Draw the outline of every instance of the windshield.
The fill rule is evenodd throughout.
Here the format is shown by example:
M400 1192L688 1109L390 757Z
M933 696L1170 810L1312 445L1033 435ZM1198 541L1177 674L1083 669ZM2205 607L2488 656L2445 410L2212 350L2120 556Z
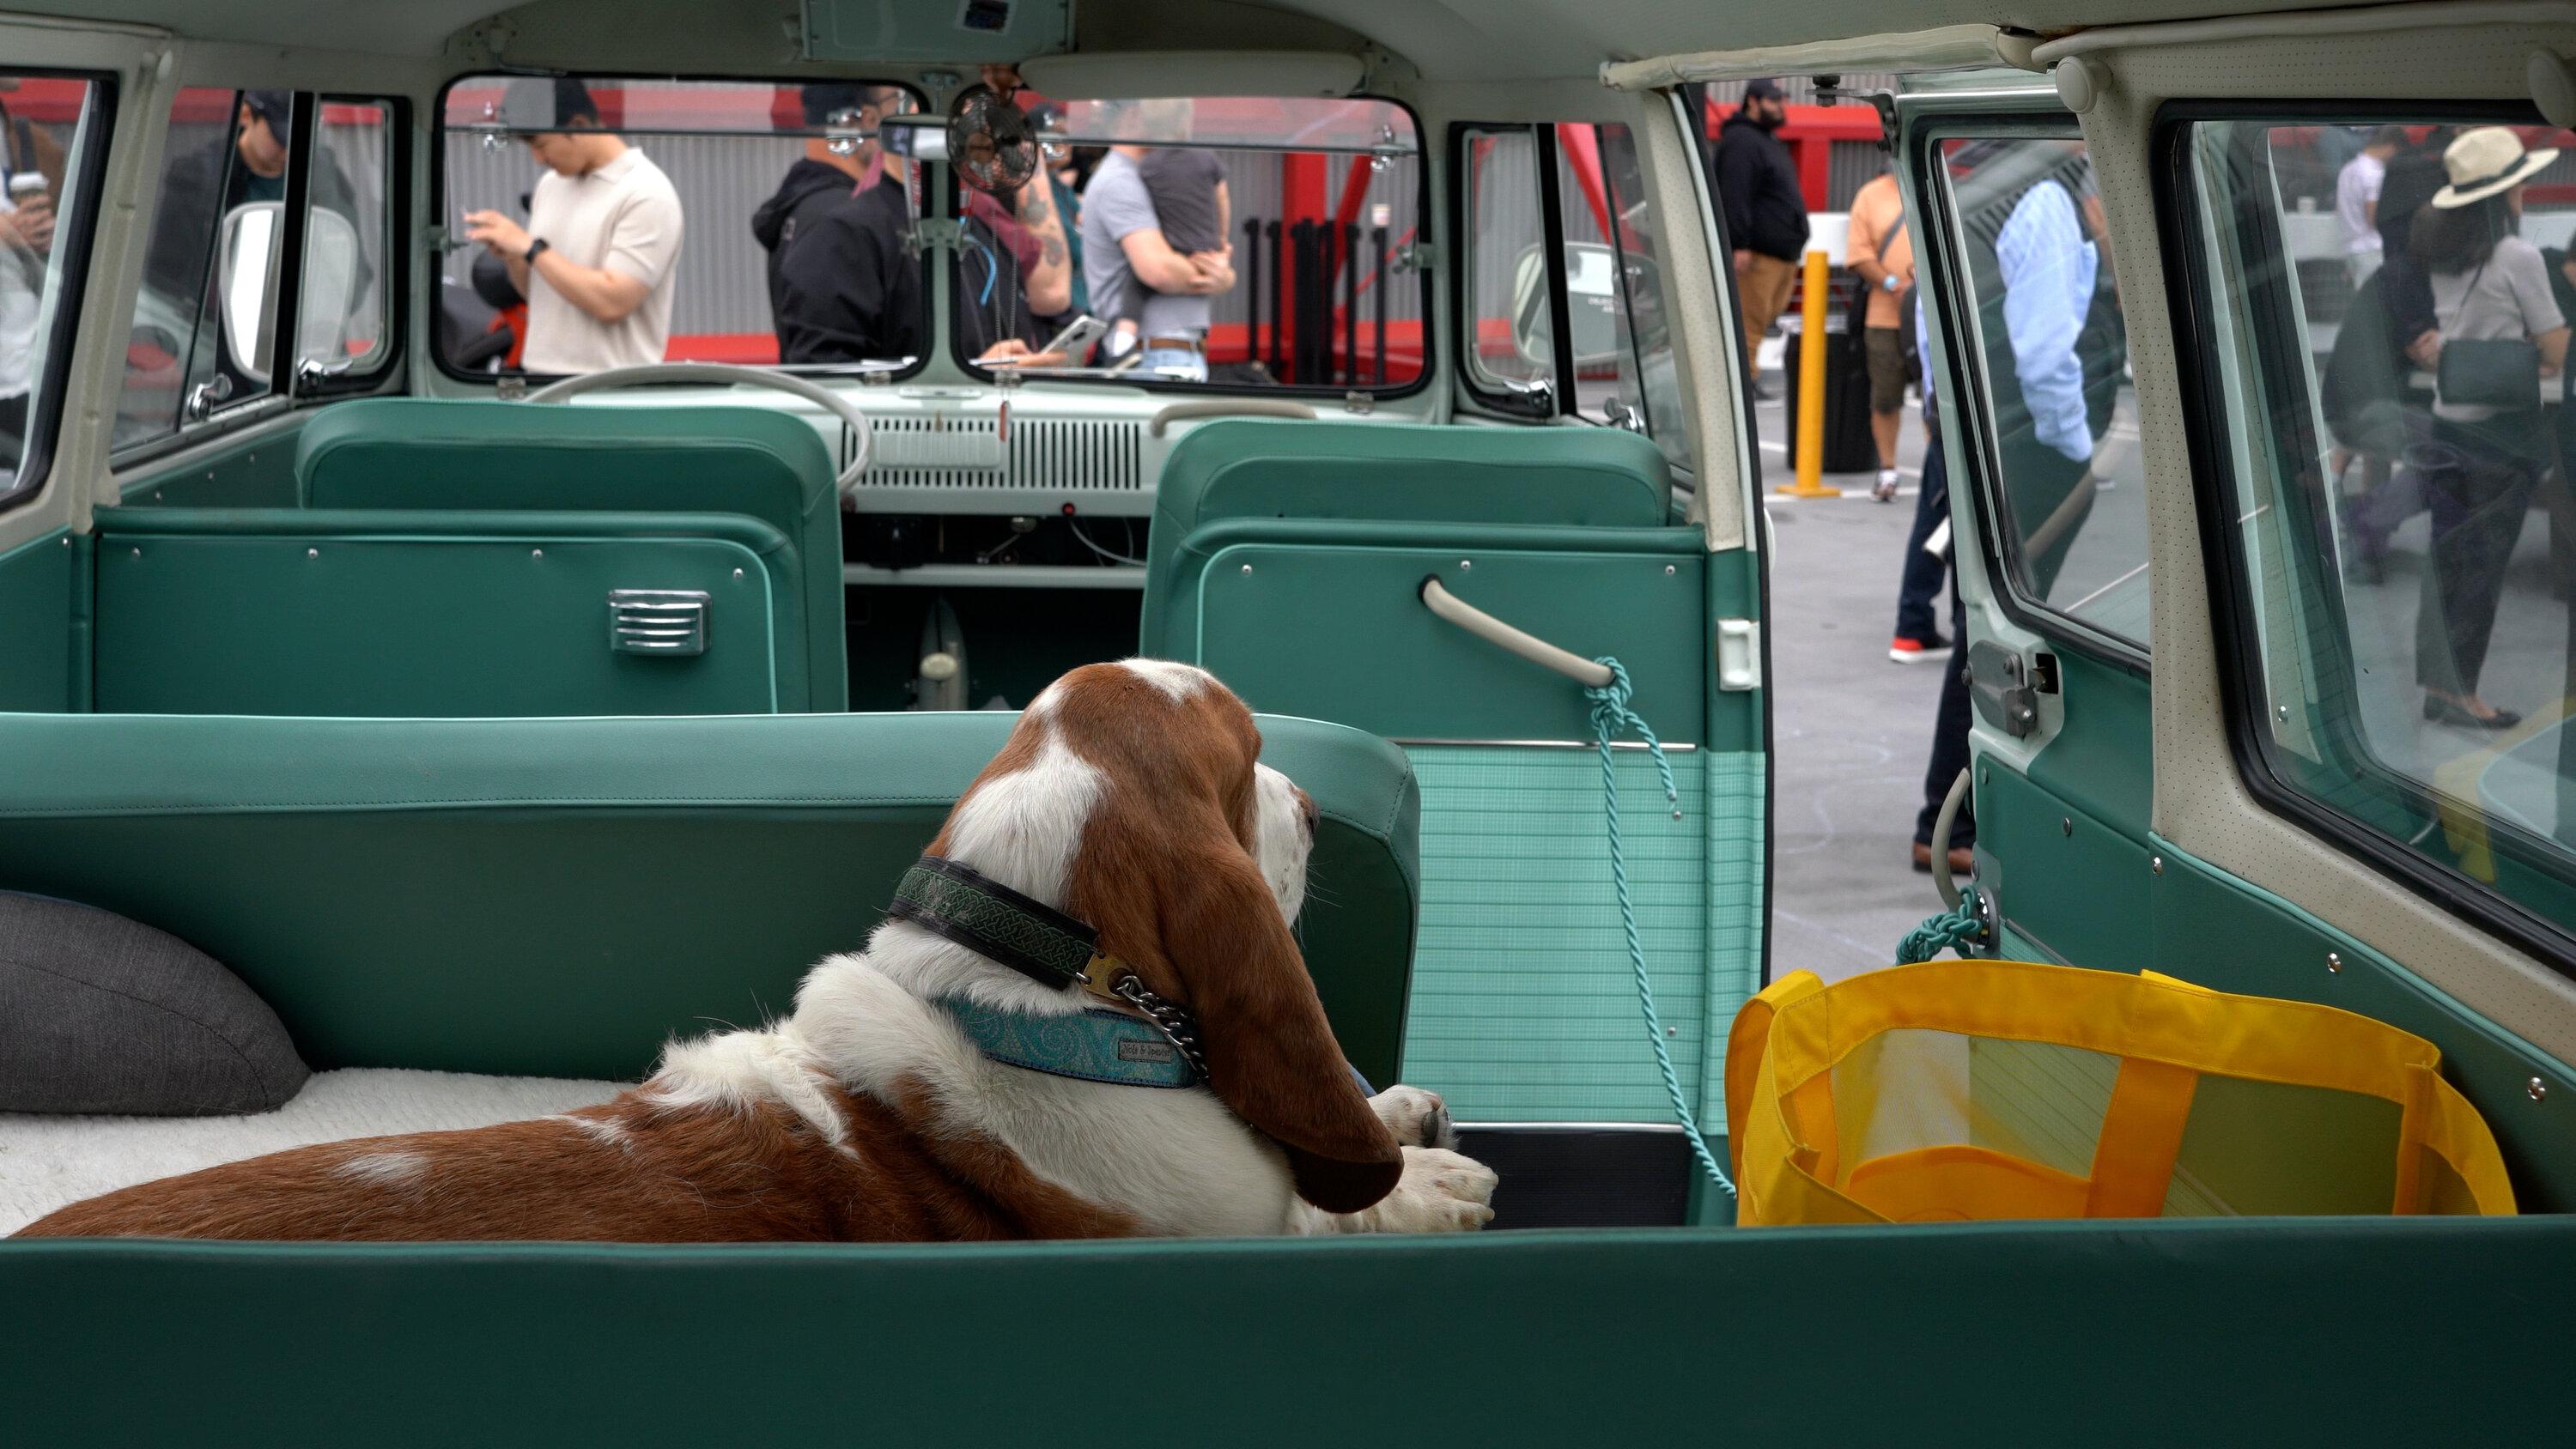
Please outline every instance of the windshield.
M1410 115L1392 102L1261 97L1086 100L1056 103L1025 89L1008 98L1034 133L1042 164L1028 181L989 192L961 185L954 324L962 360L1059 376L1164 385L1373 391L1411 388L1424 375L1423 280L1415 252L1422 174L1418 132Z
M442 357L455 372L559 375L665 360L787 365L818 370L905 370L928 352L926 265L911 234L922 188L919 167L880 143L879 122L920 109L914 94L894 84L842 81L809 84L471 75L450 86L444 104L443 226L447 235L439 308Z

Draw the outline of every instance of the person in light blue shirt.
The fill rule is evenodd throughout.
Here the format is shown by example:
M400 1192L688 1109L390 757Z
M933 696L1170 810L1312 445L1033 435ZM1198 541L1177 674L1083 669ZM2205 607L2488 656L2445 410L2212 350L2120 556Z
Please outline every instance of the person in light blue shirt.
M2088 473L2120 381L2122 354L2116 307L2108 298L2101 250L2082 209L2091 174L2079 143L2054 141L1995 142L1960 184L1963 238L1975 291L2009 529L2020 545L2017 571L2028 592L2045 598L2094 499Z
M2086 418L2085 371L2077 346L2097 286L2098 250L2085 235L2073 197L2065 185L2043 184L2030 188L2014 206L1995 246L2003 291L2003 313L2015 367L2034 438L2073 462L2090 462L2096 441Z

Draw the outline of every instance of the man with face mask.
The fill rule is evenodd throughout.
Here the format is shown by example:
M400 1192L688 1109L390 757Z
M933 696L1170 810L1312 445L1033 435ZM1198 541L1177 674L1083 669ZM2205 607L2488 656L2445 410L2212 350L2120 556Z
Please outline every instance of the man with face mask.
M1808 213L1794 162L1776 133L1787 117L1784 98L1775 81L1758 78L1748 83L1741 108L1722 125L1712 161L1712 190L1722 207L1744 316L1749 378L1759 372L1754 360L1760 341L1788 302L1809 235Z

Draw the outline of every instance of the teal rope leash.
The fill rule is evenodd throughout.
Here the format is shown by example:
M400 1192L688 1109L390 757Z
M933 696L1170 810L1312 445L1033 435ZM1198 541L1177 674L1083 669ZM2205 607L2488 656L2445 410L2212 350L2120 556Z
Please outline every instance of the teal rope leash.
M1633 731L1648 747L1676 821L1682 818L1677 789L1667 756L1654 732L1628 704L1633 690L1626 670L1614 657L1603 656L1594 661L1611 671L1610 684L1585 688L1602 768L1608 848L1615 894L1650 1045L1675 1114L1700 1166L1731 1198L1737 1191L1710 1149L1685 1098L1665 1042L1647 969L1624 863L1620 829L1619 794L1611 742L1623 730Z
M1905 936L1897 949L1897 965L1930 962L1946 950L1957 950L1963 959L1984 937L1980 897L1973 885L1960 885L1958 905L1947 912L1929 918Z

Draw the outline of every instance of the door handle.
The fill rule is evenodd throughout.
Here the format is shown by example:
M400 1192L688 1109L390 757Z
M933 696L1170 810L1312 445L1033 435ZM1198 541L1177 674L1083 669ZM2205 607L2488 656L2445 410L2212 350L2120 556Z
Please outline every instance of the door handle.
M1435 615L1503 649L1566 676L1589 688L1606 688L1614 679L1609 668L1535 637L1468 604L1449 592L1436 574L1425 577L1418 590L1421 601Z

